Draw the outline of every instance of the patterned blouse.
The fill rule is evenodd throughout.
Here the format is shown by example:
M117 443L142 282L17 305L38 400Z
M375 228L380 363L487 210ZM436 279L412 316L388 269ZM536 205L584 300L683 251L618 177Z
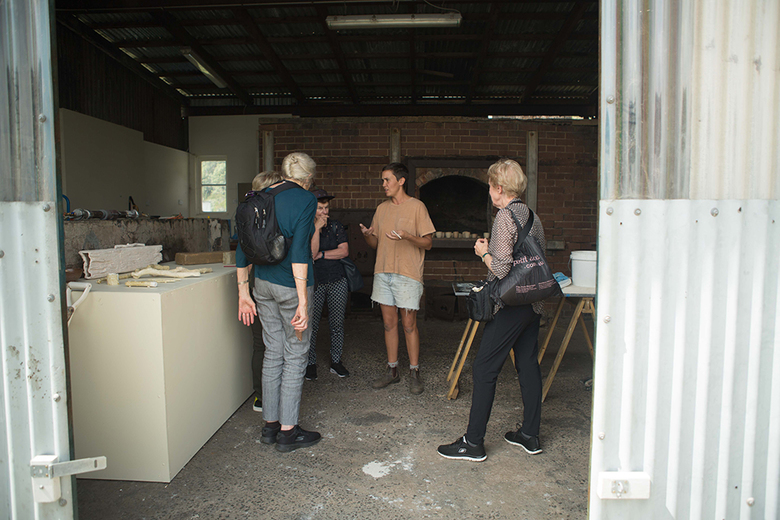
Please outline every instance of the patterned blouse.
M488 274L488 280L504 278L510 271L513 263L513 249L518 237L518 228L509 211L513 211L522 227L526 224L530 215L529 207L516 197L506 207L499 210L496 215L491 233L488 250L492 257L491 268ZM546 241L542 224L537 214L532 226L529 235L537 240L542 250L546 251ZM534 312L541 315L544 307L543 302L539 301L532 304ZM499 302L494 310L496 311L504 306L503 302Z

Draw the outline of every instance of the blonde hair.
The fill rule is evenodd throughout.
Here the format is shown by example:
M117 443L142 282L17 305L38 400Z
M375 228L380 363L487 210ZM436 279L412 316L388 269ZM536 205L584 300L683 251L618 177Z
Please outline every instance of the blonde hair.
M487 175L489 183L494 186L501 186L507 193L515 198L519 197L525 192L527 184L527 178L519 164L514 160L503 158L498 161L489 167Z
M305 183L312 183L316 169L316 164L312 158L306 154L301 152L294 152L286 156L282 163L282 171L284 178Z
M281 173L277 171L263 171L255 176L252 182L252 191L261 191L270 186L283 180L284 179Z

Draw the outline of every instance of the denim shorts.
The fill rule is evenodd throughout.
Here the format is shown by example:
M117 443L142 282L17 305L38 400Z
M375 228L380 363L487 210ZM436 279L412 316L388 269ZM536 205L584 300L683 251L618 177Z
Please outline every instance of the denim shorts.
M420 301L423 291L423 284L416 280L402 275L391 273L375 273L373 280L373 289L371 299L380 305L394 306L400 309L419 310Z

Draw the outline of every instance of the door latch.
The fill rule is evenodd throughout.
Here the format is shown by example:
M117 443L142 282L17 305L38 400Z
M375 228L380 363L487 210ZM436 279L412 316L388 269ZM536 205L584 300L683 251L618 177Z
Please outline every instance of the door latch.
M102 456L71 461L59 462L57 455L40 455L33 458L30 463L33 486L33 495L36 503L45 503L57 501L61 496L61 487L60 478L83 473L105 469L107 465L106 457Z

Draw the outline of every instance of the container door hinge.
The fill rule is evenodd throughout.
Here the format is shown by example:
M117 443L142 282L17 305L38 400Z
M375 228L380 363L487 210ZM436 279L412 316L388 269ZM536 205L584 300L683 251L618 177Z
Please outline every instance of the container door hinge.
M33 458L30 463L33 486L33 495L36 503L45 503L57 501L61 496L61 489L60 478L83 473L105 469L107 465L105 456L62 462L58 462L57 455L40 455Z

